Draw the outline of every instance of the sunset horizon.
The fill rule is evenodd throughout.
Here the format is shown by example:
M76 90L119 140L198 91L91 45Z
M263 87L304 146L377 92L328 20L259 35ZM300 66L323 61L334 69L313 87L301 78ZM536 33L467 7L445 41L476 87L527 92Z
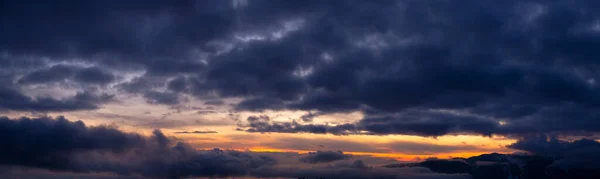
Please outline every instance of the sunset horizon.
M51 178L114 179L267 178L389 179L600 179L600 1L478 0L77 0L2 0L0 4L0 134L0 178L19 179Z

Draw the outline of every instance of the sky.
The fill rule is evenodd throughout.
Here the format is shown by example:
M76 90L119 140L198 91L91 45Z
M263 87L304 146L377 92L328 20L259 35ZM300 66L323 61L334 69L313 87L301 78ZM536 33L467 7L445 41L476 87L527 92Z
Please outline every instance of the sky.
M375 166L395 163L418 162L430 159L467 158L489 153L555 156L579 156L570 151L590 146L597 152L600 127L600 85L600 26L600 2L592 0L567 1L511 0L377 0L371 1L349 0L183 0L177 1L155 0L3 0L0 4L0 134L11 137L2 143L0 151L0 171L11 173L16 178L43 176L70 177L74 175L95 178L147 177L152 178L221 177L295 178L306 175L338 178L347 172L358 178L464 178L468 175L437 173L425 168L406 168L394 170ZM197 165L177 165L184 157Z

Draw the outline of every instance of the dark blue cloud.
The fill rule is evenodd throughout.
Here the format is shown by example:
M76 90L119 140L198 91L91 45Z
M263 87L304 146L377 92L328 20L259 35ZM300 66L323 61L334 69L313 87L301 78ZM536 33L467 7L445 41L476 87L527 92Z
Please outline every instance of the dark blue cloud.
M308 153L308 155L303 157L299 159L301 162L310 163L324 163L336 161L341 160L345 160L351 158L351 155L345 154L341 151L315 151L317 152L312 152Z
M12 89L36 83L53 82L74 79L75 83L92 85L113 83L129 70L142 70L144 75L115 86L126 93L143 95L151 103L178 105L183 94L202 100L231 97L243 99L233 107L238 111L303 110L323 114L362 111L367 116L356 124L348 124L342 129L318 125L280 124L277 128L292 132L288 127L294 126L321 133L328 130L344 131L354 129L373 134L406 134L434 136L452 133L497 134L519 134L531 132L552 132L567 133L600 131L594 124L598 119L600 94L598 69L600 65L596 59L600 54L593 47L599 44L597 13L593 7L599 3L589 0L573 2L513 1L469 0L462 3L400 0L364 1L306 1L298 2L257 0L251 1L193 1L170 2L156 1L130 1L124 2L91 0L86 2L62 0L52 4L32 0L27 2L3 1L1 24L8 24L0 35L2 41L0 63L4 71L0 81ZM58 69L75 62L94 66L77 70ZM455 113L439 115L425 112L432 109L450 110ZM270 132L266 128L256 129L250 131Z
M106 93L96 94L96 92L88 91L79 92L74 96L62 99L57 99L50 97L31 97L21 93L18 90L4 87L0 87L0 109L20 111L46 112L53 111L59 112L81 110L91 110L99 108L103 104L114 101L114 95L104 94Z
M147 98L149 103L154 104L159 104L172 105L179 104L180 102L179 96L175 93L165 92L147 91L149 92L144 93L144 97Z
M30 73L20 79L19 78L19 83L40 83L57 82L62 81L66 79L71 78L74 74L77 68L73 66L61 65L56 65L50 67L46 69L43 69L36 71Z
M25 167L48 169L55 171L82 172L108 172L123 175L140 175L150 178L218 177L241 176L247 175L251 169L273 164L277 161L271 157L248 152L229 151L217 149L206 151L197 151L186 144L175 141L156 129L150 137L142 136L135 133L127 133L109 126L87 126L81 121L71 122L62 117L53 118L45 117L32 119L28 118L10 119L6 117L0 117L0 127L2 134L8 138L0 142L4 147L0 151L0 163L4 165L13 165Z
M115 79L114 75L99 68L95 67L89 67L91 68L86 68L82 69L75 74L74 79L82 83L97 84L106 84L111 82L115 80Z
M430 171L395 170L370 166L362 161L335 163L334 161L348 159L349 155L338 152L325 152L321 151L305 155L295 154L299 159L297 168L290 168L289 164L277 165L281 157L291 157L287 154L244 152L218 149L208 150L195 150L187 144L165 135L159 130L154 130L150 136L143 136L139 134L120 131L113 126L87 126L81 121L72 122L62 117L51 118L47 117L10 119L6 117L0 117L0 133L8 138L0 142L4 147L0 149L0 164L8 166L51 170L44 175L55 175L51 172L98 173L111 173L126 177L168 178L210 177L223 178L236 177L283 178L293 177L367 178L467 178L467 175L452 175L440 174ZM316 165L322 162L327 162L332 165L310 168L302 167L304 161ZM37 176L33 169L31 174L20 174L21 178ZM12 169L8 169L9 177Z

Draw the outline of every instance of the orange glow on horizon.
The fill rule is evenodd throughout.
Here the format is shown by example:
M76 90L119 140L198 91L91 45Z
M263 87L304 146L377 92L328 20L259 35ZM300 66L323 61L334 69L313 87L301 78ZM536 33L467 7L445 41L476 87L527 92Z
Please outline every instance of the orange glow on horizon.
M488 151L483 151L479 152L464 152L446 153L442 153L427 155L419 155L396 153L384 153L362 152L344 152L345 154L349 154L359 156L369 156L379 158L387 158L394 159L398 161L407 162L413 162L428 158L438 158L442 159L457 158L467 158L484 154L493 153ZM315 151L303 150L296 150L282 149L263 147L251 147L253 148L239 149L229 149L227 150L248 151L256 152L273 153L289 153L289 152L301 154L305 154ZM197 148L197 150L212 150L212 148ZM504 152L496 152L499 153L506 154L511 152L506 151Z

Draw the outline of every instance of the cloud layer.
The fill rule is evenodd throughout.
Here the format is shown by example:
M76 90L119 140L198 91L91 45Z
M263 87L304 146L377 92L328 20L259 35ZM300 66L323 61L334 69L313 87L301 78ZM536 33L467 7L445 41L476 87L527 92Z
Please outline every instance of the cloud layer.
M251 169L273 164L277 161L269 156L263 156L248 152L228 151L217 149L206 151L196 151L187 144L175 141L167 137L160 130L155 130L152 136L148 137L133 133L126 133L109 126L98 126L88 127L81 121L71 122L62 117L54 118L39 118L35 119L23 118L12 120L5 117L0 119L2 135L8 137L0 143L4 146L0 151L1 164L11 165L71 172L107 172L125 175L139 175L151 178L217 177L241 176L248 175Z
M63 117L51 118L46 117L10 119L3 116L0 120L0 131L7 139L1 141L0 158L0 165L42 169L52 171L46 175L55 175L51 172L100 173L110 173L124 176L154 178L221 177L265 177L270 178L312 176L320 177L335 178L350 176L361 178L407 178L434 178L438 179L455 178L464 178L466 175L453 175L439 174L431 171L393 170L377 167L370 167L361 160L357 160L352 163L331 163L339 160L351 158L342 152L320 151L306 155L296 155L299 159L281 166L277 165L286 159L285 153L259 153L247 151L222 150L217 148L210 150L196 150L187 144L166 136L159 130L154 130L151 136L145 136L135 133L128 133L120 131L113 126L86 126L82 121L72 122ZM312 167L303 166L304 162L310 163L318 166ZM324 162L332 165L316 165ZM23 175L27 177L36 175Z
M447 1L384 0L375 2L349 1L330 2L312 1L295 2L255 0L237 1L125 2L92 0L85 3L66 0L51 4L34 1L30 3L2 2L3 17L0 22L7 25L1 34L0 56L2 89L0 107L11 110L62 111L95 109L104 104L94 99L57 99L40 96L29 92L38 85L57 85L80 91L92 86L121 96L139 95L151 104L176 105L193 100L206 100L208 105L222 105L224 100L230 98L242 99L233 106L238 111L293 110L309 111L300 124L289 123L281 127L251 128L247 131L272 132L345 133L352 130L375 134L403 134L435 136L453 133L467 133L484 135L553 132L557 133L598 132L599 100L597 51L590 47L600 45L597 14L592 7L598 2L587 0L574 2L510 1L467 1L459 3ZM357 112L365 113L365 117L357 123L331 127L312 125L311 120L319 114ZM12 100L25 101L17 104Z

